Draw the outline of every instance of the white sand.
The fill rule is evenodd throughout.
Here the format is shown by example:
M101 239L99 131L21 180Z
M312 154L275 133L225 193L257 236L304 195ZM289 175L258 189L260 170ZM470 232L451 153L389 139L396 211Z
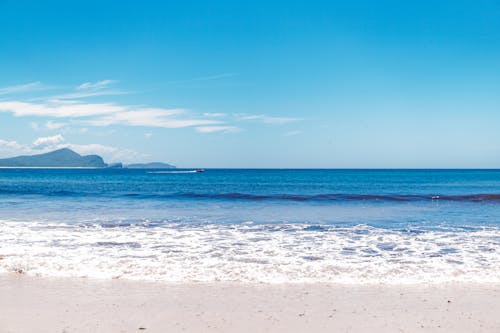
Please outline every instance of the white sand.
M101 281L82 279L50 279L11 275L1 275L0 280L0 332L30 333L121 332L372 332L500 332L500 285L472 284L377 286L306 284L290 284L258 285L221 283L215 284L166 284L115 280Z

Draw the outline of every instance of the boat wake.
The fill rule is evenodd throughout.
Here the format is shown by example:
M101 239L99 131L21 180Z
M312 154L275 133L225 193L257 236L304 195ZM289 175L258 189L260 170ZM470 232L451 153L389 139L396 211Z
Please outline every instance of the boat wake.
M184 174L197 173L201 171L196 170L183 170L181 171L150 171L146 173L151 174Z

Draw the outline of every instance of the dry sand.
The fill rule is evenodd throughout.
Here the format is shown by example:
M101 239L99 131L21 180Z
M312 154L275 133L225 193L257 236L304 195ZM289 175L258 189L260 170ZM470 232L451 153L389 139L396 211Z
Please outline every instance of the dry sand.
M121 332L338 332L500 332L500 285L475 284L419 285L365 285L291 284L260 285L219 283L209 284L169 284L113 280L108 282L83 279L50 279L11 275L0 275L0 332L30 333Z

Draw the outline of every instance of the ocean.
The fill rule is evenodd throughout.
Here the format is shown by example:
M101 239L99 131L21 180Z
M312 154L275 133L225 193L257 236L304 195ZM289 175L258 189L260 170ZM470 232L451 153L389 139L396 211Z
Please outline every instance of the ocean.
M61 276L106 279L126 279L174 282L206 282L223 281L269 283L389 283L500 282L500 170L367 170L209 169L201 173L178 170L163 171L116 169L0 169L0 272L15 272L35 276Z

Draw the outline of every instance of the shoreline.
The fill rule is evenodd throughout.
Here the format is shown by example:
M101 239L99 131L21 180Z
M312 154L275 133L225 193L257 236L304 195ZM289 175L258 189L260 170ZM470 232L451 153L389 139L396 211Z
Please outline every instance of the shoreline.
M219 282L215 283L173 283L124 280L96 280L81 278L43 278L12 274L0 274L0 332L51 332L81 333L89 332L307 332L500 332L500 284L456 283L400 285L359 285L314 283L306 284L264 284Z

